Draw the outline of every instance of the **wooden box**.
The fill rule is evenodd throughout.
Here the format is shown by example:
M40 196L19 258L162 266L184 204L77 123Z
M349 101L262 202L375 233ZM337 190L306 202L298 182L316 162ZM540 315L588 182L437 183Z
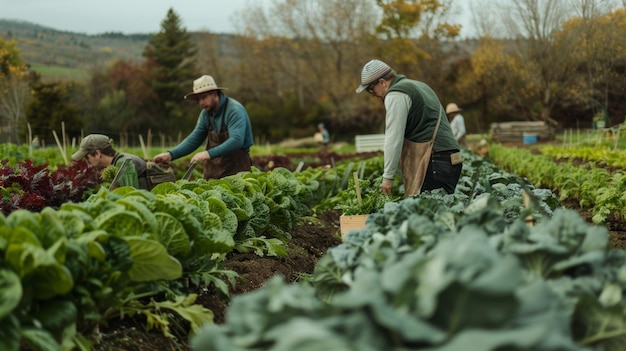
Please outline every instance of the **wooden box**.
M360 229L365 228L365 221L369 215L340 215L340 226L342 238L343 239L346 233L351 230L356 229Z

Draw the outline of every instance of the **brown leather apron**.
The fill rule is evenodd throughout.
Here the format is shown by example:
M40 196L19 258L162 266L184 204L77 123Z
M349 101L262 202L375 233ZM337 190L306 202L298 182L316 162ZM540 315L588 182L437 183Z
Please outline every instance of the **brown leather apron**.
M212 158L204 163L203 168L203 174L205 179L216 179L235 174L242 171L251 171L251 160L249 154L244 150L238 149L227 154L221 157ZM209 128L208 139L206 149L208 150L225 142L229 137L228 130L225 119L222 124L222 130L219 134L215 132L211 123L209 123ZM226 103L224 107L226 109Z
M405 192L405 197L419 195L423 184L430 161L431 156L435 139L437 134L441 119L441 109L439 116L431 141L420 143L413 142L405 138L404 141L401 154L401 168Z

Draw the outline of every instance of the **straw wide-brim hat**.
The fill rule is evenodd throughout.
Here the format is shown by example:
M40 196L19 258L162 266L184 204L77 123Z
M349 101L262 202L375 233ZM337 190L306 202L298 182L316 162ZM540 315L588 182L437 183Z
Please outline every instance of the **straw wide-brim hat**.
M453 103L449 103L446 107L446 114L454 113L455 112L459 112L463 110L456 105L458 104Z
M213 77L209 75L204 75L197 79L193 81L193 92L189 93L184 96L185 99L197 99L198 95L209 91L216 90L228 89L224 87L219 87L216 83Z

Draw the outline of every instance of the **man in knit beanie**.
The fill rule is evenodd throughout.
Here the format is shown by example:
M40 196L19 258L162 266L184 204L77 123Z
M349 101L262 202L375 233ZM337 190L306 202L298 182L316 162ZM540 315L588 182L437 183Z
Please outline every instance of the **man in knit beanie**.
M443 107L435 92L424 82L413 80L395 72L387 63L377 59L373 59L364 65L361 74L361 82L356 90L356 94L366 90L373 96L380 99L384 104L386 112L385 120L384 165L383 181L381 188L382 193L390 194L396 174L402 175L405 196L417 195L422 191L432 190L442 188L448 193L453 193L460 177L462 166L460 147L454 137Z

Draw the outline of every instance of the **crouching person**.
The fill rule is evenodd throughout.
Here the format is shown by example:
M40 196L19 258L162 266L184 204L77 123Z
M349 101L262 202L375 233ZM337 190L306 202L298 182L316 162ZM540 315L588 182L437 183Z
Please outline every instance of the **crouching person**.
M102 170L113 164L120 169L125 160L129 159L131 161L120 175L116 184L112 184L112 189L123 186L131 186L137 188L149 190L145 177L146 169L146 161L139 157L131 154L118 152L114 149L112 144L113 140L106 135L98 134L91 134L82 139L79 150L72 155L72 160L80 160L84 158L90 165L95 167L99 170Z

